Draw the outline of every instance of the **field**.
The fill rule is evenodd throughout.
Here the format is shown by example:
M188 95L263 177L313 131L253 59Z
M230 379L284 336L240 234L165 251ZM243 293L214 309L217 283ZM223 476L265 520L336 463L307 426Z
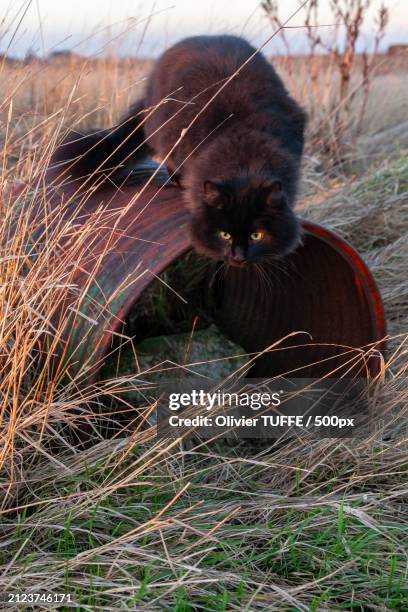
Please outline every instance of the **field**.
M33 264L25 256L30 230L22 214L10 232L15 203L10 194L15 183L22 185L24 202L42 189L42 177L53 149L69 126L111 125L140 93L149 62L69 59L0 65L0 139L2 146L0 174L1 220L1 289L0 324L1 486L0 592L71 593L75 603L59 609L96 610L378 610L408 610L407 354L408 330L408 108L406 59L379 57L360 131L355 133L361 94L353 98L348 129L342 133L341 164L329 168L323 133L329 137L333 118L328 109L337 83L329 62L322 62L318 83L310 83L308 66L301 58L295 61L295 76L288 74L284 59L277 62L293 94L304 102L311 118L298 212L302 216L325 224L347 238L370 266L383 295L390 339L388 355L382 366L374 407L382 417L381 424L363 438L343 440L288 437L285 443L256 449L205 443L192 449L178 442L156 442L154 428L141 428L140 423L108 440L95 436L93 445L85 449L74 445L64 430L83 419L85 402L96 401L100 390L96 385L83 397L75 382L52 377L46 363L38 362L39 338L44 331L57 339L60 330L49 328L50 316L67 281L63 267L49 266L47 254L58 242L58 232L71 232L73 221L58 225ZM104 389L105 396L119 392L113 380ZM359 74L355 74L353 85L359 93ZM316 106L315 87L321 103Z

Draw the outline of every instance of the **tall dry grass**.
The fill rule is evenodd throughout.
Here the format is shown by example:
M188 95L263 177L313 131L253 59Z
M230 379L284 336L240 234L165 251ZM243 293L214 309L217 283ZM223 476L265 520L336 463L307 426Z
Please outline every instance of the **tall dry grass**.
M307 152L304 177L305 215L334 227L360 248L372 267L384 296L392 340L373 409L382 418L365 438L349 440L294 438L258 450L202 445L187 451L179 442L156 442L153 429L142 429L137 422L121 436L103 441L94 430L94 445L84 451L63 432L87 419L93 429L88 407L99 403L101 387L81 388L78 380L67 380L65 369L50 370L50 358L60 339L64 320L57 329L50 324L63 294L70 291L78 310L84 297L71 282L76 257L100 223L107 223L102 213L93 217L78 232L74 215L63 218L47 213L47 195L42 178L54 146L69 126L111 125L140 91L146 65L136 62L74 60L55 64L2 65L0 83L3 98L0 108L2 153L0 182L1 208L0 403L1 407L2 541L0 545L0 589L74 593L80 609L269 610L349 609L351 598L355 609L403 609L408 603L406 587L407 564L406 533L407 516L406 441L408 296L407 281L407 168L403 152L383 147L389 160L365 160L363 176L325 176L318 144ZM374 82L365 131L374 130L395 126L396 117L404 118L402 94L406 76L390 72ZM309 106L314 103L306 65L300 61L296 77L289 81L292 92ZM32 198L42 201L42 219L47 225L33 237ZM319 81L322 101L331 96L330 67ZM109 381L102 385L105 397L117 393L122 381ZM322 107L312 120L330 122ZM382 95L384 79L391 85L387 98ZM18 198L12 188L17 180L22 183ZM43 337L48 338L45 355Z

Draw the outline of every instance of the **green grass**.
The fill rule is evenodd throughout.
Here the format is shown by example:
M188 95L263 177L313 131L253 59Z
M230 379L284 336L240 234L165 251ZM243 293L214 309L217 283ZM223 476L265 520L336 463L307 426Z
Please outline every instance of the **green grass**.
M16 520L4 525L12 539L15 553L23 540L30 540L15 561L21 586L40 581L45 567L56 576L56 591L74 594L78 610L115 605L118 595L109 587L112 582L120 592L121 607L130 610L139 605L168 610L241 610L281 599L282 609L296 610L293 600L314 611L325 605L329 610L366 610L378 605L394 611L408 608L407 563L408 522L397 497L388 499L386 488L377 496L365 482L364 487L352 486L343 494L309 496L312 488L324 486L332 478L338 487L342 475L345 483L355 467L339 450L332 455L332 465L312 474L301 483L295 472L293 477L294 497L275 486L267 493L268 472L250 464L255 455L248 451L239 462L233 449L224 449L224 460L236 463L238 482L246 482L245 490L240 491L216 456L206 458L185 457L184 478L174 480L172 473L180 465L178 456L166 454L165 461L143 469L141 475L128 481L127 476L134 471L143 453L141 448L121 463L120 480L111 493L102 496L101 489L110 487L118 475L110 469L114 459L108 454L96 469L88 467L74 476L52 479L42 484L41 497L50 503L21 513ZM64 505L54 497L56 490L72 497ZM175 494L187 482L191 483L185 494L171 503ZM386 462L372 466L373 472L384 470ZM169 508L162 517L156 518L167 504ZM387 488L400 480L397 474ZM17 522L18 529L11 531L12 522ZM91 501L97 491L97 501Z
M44 374L40 385L28 365L37 345L22 345L34 326L43 330L55 294L50 287L60 282L59 277L46 282L40 269L28 288L21 281L22 268L11 258L5 262L10 288L4 324L7 331L2 340L2 355L12 353L12 377L2 371L3 428L8 447L3 457L2 480L4 487L0 533L0 590L69 593L73 595L76 610L153 610L178 611L309 610L404 611L408 609L408 495L406 427L407 387L407 350L402 336L390 340L390 353L399 346L398 355L384 366L384 389L374 409L384 415L384 422L363 439L323 440L289 437L281 445L229 447L220 443L193 448L155 440L153 430L136 431L134 424L115 439L96 439L89 449L75 447L60 432L77 418L78 396L74 382L66 391ZM324 201L312 204L301 213L338 231L357 247L371 267L382 292L390 334L408 331L407 230L408 224L407 201L408 168L405 157L395 160L385 161L363 176L342 178ZM146 301L132 324L150 335L191 330L191 316L158 280L145 295ZM205 269L196 275L196 262L192 254L162 277L169 284L183 286L184 294L195 295ZM17 175L26 179L30 169L25 155L29 153L37 164L40 145L25 139ZM37 105L35 115L45 117L62 108L61 100L47 108ZM305 167L310 189L328 181ZM69 95L61 77L61 99L65 102ZM50 130L42 135L44 150L50 143ZM107 96L112 90L112 80L106 77ZM81 105L84 98L79 90L74 96ZM12 351L18 337L22 349ZM5 325L14 316L11 330Z

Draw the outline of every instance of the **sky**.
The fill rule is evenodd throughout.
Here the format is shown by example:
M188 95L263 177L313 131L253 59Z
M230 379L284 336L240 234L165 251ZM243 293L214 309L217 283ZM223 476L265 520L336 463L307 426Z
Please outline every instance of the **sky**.
M111 52L126 55L153 57L158 55L167 47L185 36L203 33L231 33L243 35L254 44L261 45L272 35L273 30L260 7L259 0L54 0L0 0L0 50L14 56L23 57L29 50L40 56L56 50L70 49L78 53L96 55ZM408 42L408 0L383 0L390 11L390 20L382 46L384 50L391 44ZM303 53L306 49L304 29L296 27L302 25L304 12L300 11L288 24L292 28L285 30L293 53ZM372 5L363 26L363 34L359 43L359 50L370 49L373 41L375 17L382 0L372 0ZM321 9L319 14L320 32L329 38L333 33L333 19L330 12L330 0L320 0ZM287 19L299 8L300 0L281 0L280 16L282 21ZM265 47L265 52L273 54L284 51L280 37L276 37Z

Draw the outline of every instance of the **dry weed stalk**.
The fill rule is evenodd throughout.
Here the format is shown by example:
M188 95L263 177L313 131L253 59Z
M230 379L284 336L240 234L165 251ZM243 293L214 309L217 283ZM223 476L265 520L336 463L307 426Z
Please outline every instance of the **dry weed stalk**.
M349 146L361 133L371 84L378 61L378 51L380 43L385 33L389 18L389 10L383 5L379 8L372 51L370 55L364 50L360 59L357 55L357 45L365 18L373 0L330 0L329 4L332 16L332 36L328 39L321 34L319 15L319 0L310 0L305 7L304 25L309 49L306 59L310 73L310 80L314 103L309 110L311 122L311 136L314 146L319 146L326 167L342 165ZM280 27L279 33L284 43L288 64L289 77L293 77L291 48L279 15L279 2L266 0L260 3L272 25ZM329 65L326 73L330 75L330 95L326 102L323 119L315 122L318 107L324 102L319 95L318 75L325 63ZM353 102L358 95L363 96L356 117L352 111ZM338 76L338 84L334 84L333 73L334 66ZM352 86L352 79L358 81L356 86ZM357 69L361 72L360 78Z
M79 379L66 379L64 366L51 370L50 361L67 321L55 319L62 293L70 293L78 317L83 297L72 282L72 265L98 226L116 222L99 211L78 232L74 211L64 219L47 215L47 194L41 174L66 126L98 122L108 125L121 114L146 68L146 63L70 59L64 63L1 64L0 77L4 97L0 104L2 157L0 165L0 244L0 325L1 529L0 588L4 591L22 587L37 592L75 592L79 609L185 609L191 602L207 609L256 610L344 609L350 605L350 583L354 605L360 609L406 609L407 552L406 547L407 502L406 467L407 362L407 203L403 185L407 165L387 168L379 178L371 176L351 189L346 180L326 202L309 208L308 217L329 225L349 238L367 257L380 284L394 337L373 401L373 412L383 417L365 438L349 440L292 437L259 450L227 449L213 444L187 450L177 442L156 442L154 428L141 429L140 419L108 441L101 438L90 416L88 406L100 408L101 396L116 398L138 379L116 378L82 388ZM63 428L76 429L84 420L89 422L95 444L86 450L72 445ZM332 54L322 79L318 69L312 85L330 109L329 87L337 64ZM29 213L33 198L42 203L44 229L33 239ZM306 92L309 71L299 62L300 85ZM310 185L318 192L326 178L310 173ZM10 190L18 178L26 185L17 199ZM315 138L312 155L321 154L321 142ZM323 115L316 113L311 131L318 128ZM320 67L317 43L314 47L315 65ZM48 337L48 355L44 352L43 336ZM112 421L115 417L106 410L102 418Z

